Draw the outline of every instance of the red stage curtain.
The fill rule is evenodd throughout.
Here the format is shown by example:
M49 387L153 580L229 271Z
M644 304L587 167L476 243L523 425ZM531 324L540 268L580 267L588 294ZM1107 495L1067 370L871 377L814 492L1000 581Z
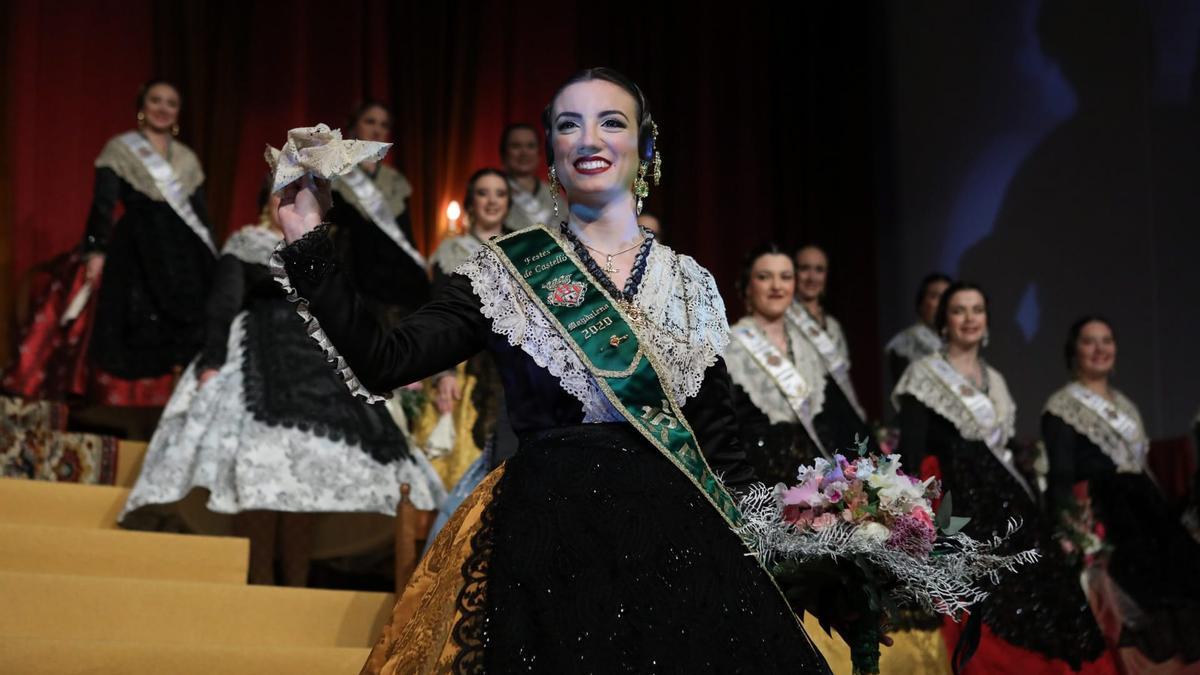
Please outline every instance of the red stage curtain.
M179 83L183 100L181 138L196 150L205 166L211 215L222 234L256 218L255 200L264 172L263 146L281 143L287 128L323 121L340 128L353 104L366 97L382 99L393 107L395 148L389 160L407 175L416 190L410 202L418 247L430 252L444 230L444 205L461 197L467 176L479 166L498 165L498 133L507 122L538 122L542 108L559 80L582 66L612 65L644 86L662 131L665 183L651 195L646 208L664 220L670 243L712 269L723 287L733 319L744 311L731 286L745 250L768 238L789 246L813 238L827 246L833 262L829 301L851 336L855 381L870 409L880 400L875 267L878 142L886 120L878 9L869 12L761 3L712 10L651 2L619 17L591 2L388 2L381 0L262 2L16 0L8 4L3 139L0 176L10 176L9 202L0 191L0 218L9 233L7 283L78 242L91 196L92 161L107 137L132 127L136 86L153 75ZM12 292L0 286L7 309Z

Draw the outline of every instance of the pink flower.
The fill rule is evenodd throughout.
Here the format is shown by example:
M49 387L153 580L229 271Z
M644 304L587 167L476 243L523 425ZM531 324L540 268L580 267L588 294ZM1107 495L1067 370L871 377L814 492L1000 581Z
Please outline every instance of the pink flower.
M816 517L812 522L812 529L819 532L829 528L836 524L838 520L837 514L828 512Z
M909 515L923 524L930 530L934 529L933 521L927 509L921 506L915 506Z
M814 519L816 514L812 509L795 505L788 505L784 507L782 517L784 521L803 529L809 527Z
M885 543L886 548L902 551L914 557L926 557L932 549L936 536L934 531L918 518L906 515L897 519L893 525L891 534Z
M823 493L826 499L832 504L838 503L842 500L843 494L842 490L845 486L845 483L840 481L835 483L830 484L824 489Z

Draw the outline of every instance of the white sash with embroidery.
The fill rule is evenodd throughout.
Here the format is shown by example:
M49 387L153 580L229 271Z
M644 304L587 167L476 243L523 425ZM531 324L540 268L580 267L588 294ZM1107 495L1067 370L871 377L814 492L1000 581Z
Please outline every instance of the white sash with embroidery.
M386 201L382 192L360 167L356 166L340 178L352 191L363 208L380 230L397 244L400 248L423 268L427 266L426 260L409 241L397 223L396 218Z
M774 345L761 333L747 326L735 326L732 331L733 337L738 340L751 355L757 365L770 376L816 447L826 457L832 459L819 440L812 423L812 417L808 400L813 384L806 382L790 359L784 357Z
M1025 479L1016 469L1011 451L1005 446L1009 439L1005 421L1000 418L992 401L986 394L976 388L944 358L928 358L918 362L930 370L936 378L971 416L984 434L982 440L996 458L1031 497L1036 495Z
M173 168L145 137L135 131L130 131L118 137L141 162L153 180L160 193L171 208L181 219L205 244L215 254L216 248L208 229L195 212L184 189Z
M859 403L849 378L849 364L831 336L799 305L794 304L788 308L786 315L818 352L824 365L862 422L866 420L865 412Z
M1133 472L1146 470L1146 456L1149 448L1145 435L1138 421L1102 396L1078 383L1073 383L1067 387L1068 394L1095 416L1098 421L1112 430L1123 441L1124 447L1119 454L1115 449L1102 445L1101 449L1112 458L1120 471Z

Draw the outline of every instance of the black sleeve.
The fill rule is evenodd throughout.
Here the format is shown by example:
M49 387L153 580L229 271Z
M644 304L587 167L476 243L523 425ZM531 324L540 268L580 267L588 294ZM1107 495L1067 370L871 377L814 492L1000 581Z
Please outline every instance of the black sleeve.
M225 363L227 356L227 343L232 321L244 304L246 282L245 263L231 255L223 255L217 263L213 281L206 304L205 342L198 359L197 369L219 368Z
M733 386L723 358L707 370L699 391L696 396L688 400L683 407L683 412L696 435L696 439L711 469L722 477L724 483L731 487L746 485L756 480L754 469L748 461L740 442L740 433L733 406L732 390Z
M113 225L113 213L117 204L123 197L125 183L112 169L105 167L96 168L94 179L93 199L89 210L82 247L83 253L105 253Z
M927 453L930 414L926 406L911 395L905 394L900 397L899 423L900 427L899 450L901 457L901 464L910 475L916 475L920 470L921 465Z
M1076 435L1074 430L1060 418L1047 412L1043 413L1041 421L1042 435L1046 450L1049 470L1047 477L1047 491L1046 500L1048 505L1053 511L1057 511L1069 504L1076 475L1075 458L1075 447Z
M202 185L197 187L189 199L195 213L208 230L213 241L217 243L217 238L208 214L204 186Z
M281 251L290 280L331 341L365 387L372 392L386 392L450 368L485 348L490 329L487 319L481 315L479 299L473 294L469 278L455 274L433 301L403 319L391 330L383 328L352 289L349 281L333 260L333 246L326 226L322 226Z
M892 384L897 383L904 372L910 363L908 359L892 351L888 351L887 356Z

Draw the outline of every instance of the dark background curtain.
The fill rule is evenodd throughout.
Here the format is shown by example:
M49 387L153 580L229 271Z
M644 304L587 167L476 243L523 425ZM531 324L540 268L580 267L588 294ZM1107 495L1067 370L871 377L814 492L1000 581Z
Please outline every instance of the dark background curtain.
M769 238L789 246L813 239L828 247L833 266L829 302L852 336L856 379L868 402L880 401L875 269L876 161L883 120L883 26L877 6L750 4L736 8L644 3L633 12L584 2L294 2L17 0L9 3L3 25L7 47L0 203L3 301L12 308L13 286L32 266L78 244L91 195L92 161L107 138L134 126L134 95L139 84L154 75L178 83L182 96L181 139L196 150L206 170L210 213L222 235L256 218L255 200L264 174L263 147L282 143L286 129L322 121L340 128L358 100L382 99L393 109L395 147L389 159L413 182L412 210L417 247L430 252L445 231L444 210L450 199L461 199L466 177L480 166L497 165L499 132L509 122L535 122L557 83L582 66L610 65L627 73L645 88L660 126L665 178L646 205L665 222L670 243L714 270L735 320L744 309L731 288L744 251ZM4 336L11 348L11 311L4 311Z

